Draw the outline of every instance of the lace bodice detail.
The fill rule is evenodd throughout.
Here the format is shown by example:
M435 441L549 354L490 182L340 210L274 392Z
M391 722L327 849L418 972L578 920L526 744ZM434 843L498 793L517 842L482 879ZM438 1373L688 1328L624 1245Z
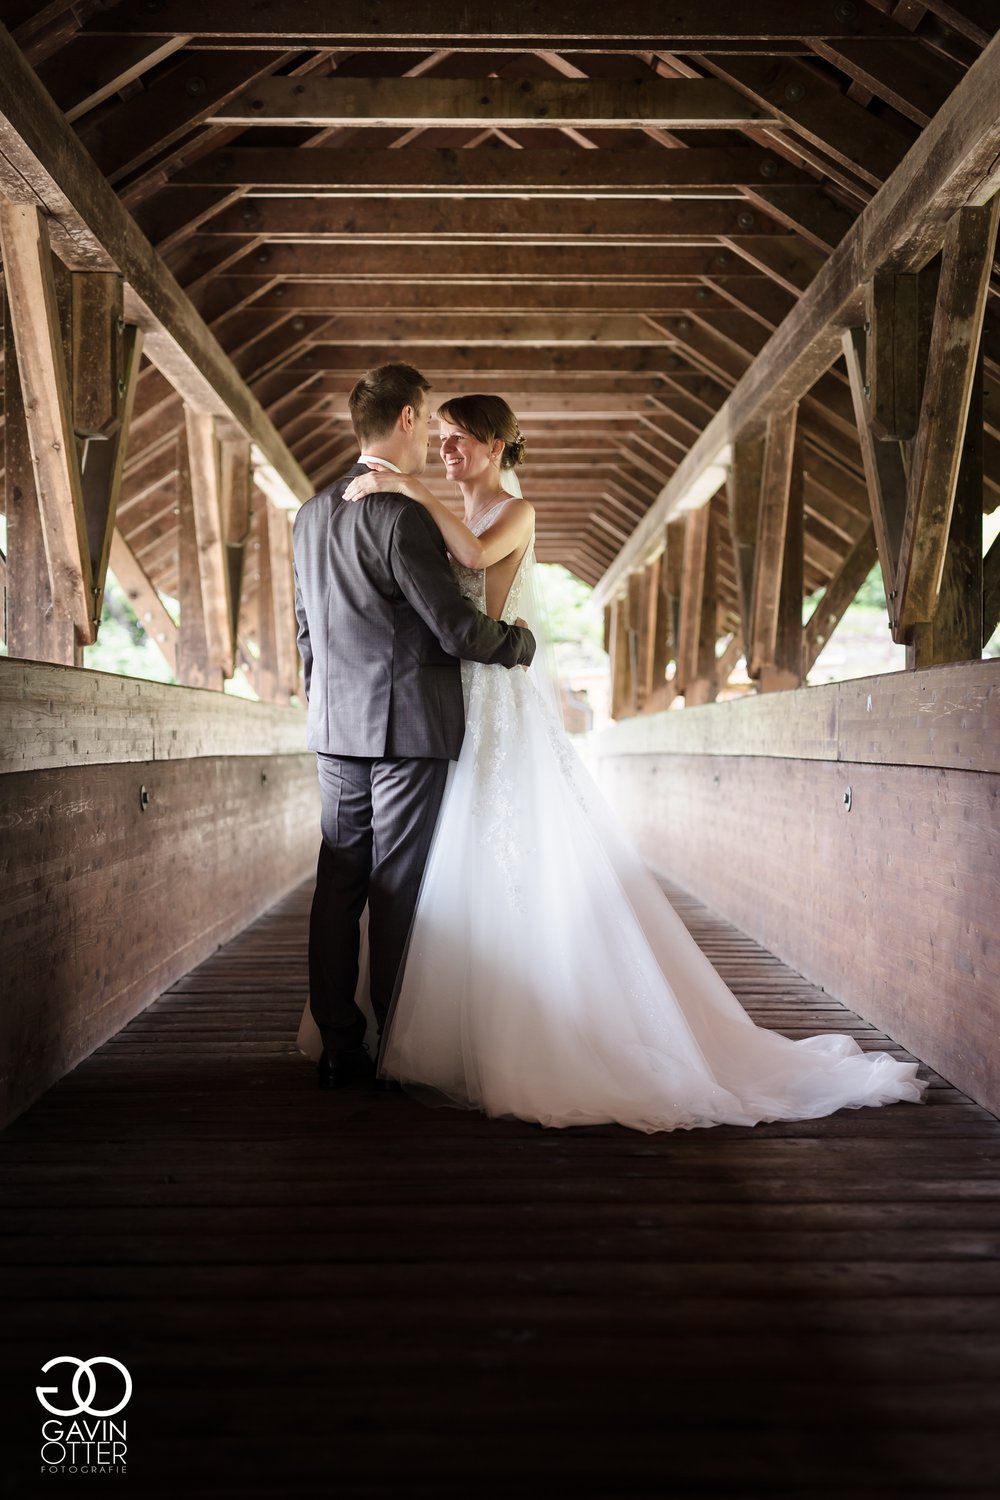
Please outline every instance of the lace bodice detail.
M486 570L469 569L453 558L451 564L463 595L484 611L486 606ZM500 619L506 623L511 623L518 618L521 597L532 548L530 544L518 567L510 588ZM505 496L476 518L469 528L477 536L482 535L496 519L511 497Z

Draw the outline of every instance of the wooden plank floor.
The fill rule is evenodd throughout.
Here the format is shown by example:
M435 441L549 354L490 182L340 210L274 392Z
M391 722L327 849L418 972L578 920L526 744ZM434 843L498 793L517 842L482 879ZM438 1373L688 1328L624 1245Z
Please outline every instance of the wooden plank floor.
M321 1096L292 1042L304 991L307 890L302 888L180 983L0 1136L4 1210L2 1297L9 1388L3 1468L7 1494L65 1494L73 1476L40 1474L39 1366L55 1354L114 1355L132 1370L127 1487L132 1497L282 1496L645 1497L990 1497L1000 1495L1000 1122L936 1077L927 1105L844 1112L822 1122L643 1135L617 1127L549 1131L363 1091ZM691 930L757 1020L794 1036L848 1029L868 1048L892 1044L766 952L677 891L671 893Z

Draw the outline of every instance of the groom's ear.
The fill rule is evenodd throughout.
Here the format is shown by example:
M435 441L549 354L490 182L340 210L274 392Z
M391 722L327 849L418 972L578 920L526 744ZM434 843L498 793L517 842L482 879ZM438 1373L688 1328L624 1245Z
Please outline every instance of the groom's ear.
M412 431L415 425L415 419L416 415L414 407L410 404L406 404L401 410L399 420L401 428L404 433L408 433Z

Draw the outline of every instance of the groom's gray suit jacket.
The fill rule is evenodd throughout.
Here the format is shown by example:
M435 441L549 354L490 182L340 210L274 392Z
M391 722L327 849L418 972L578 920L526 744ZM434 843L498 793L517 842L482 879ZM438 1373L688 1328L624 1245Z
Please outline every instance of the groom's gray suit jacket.
M423 507L393 492L367 496L357 504L344 502L342 493L353 477L369 471L357 464L352 471L302 505L294 524L295 603L308 702L307 742L310 749L329 755L384 758L405 757L457 758L465 729L460 658L512 667L530 662L535 644L530 631L490 619L463 597L452 573L441 534Z

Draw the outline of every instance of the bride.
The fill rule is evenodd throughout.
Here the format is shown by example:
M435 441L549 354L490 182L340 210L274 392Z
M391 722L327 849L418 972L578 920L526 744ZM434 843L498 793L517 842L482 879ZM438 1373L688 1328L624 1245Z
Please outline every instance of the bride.
M513 670L462 662L467 728L460 756L452 765L379 1058L379 1077L397 1081L426 1099L559 1127L616 1122L642 1131L821 1117L841 1108L921 1100L924 1088L914 1064L862 1050L847 1036L819 1036L796 1042L756 1027L702 953L615 820L563 732L544 686L544 669ZM534 615L533 507L522 497L514 470L525 449L514 412L497 396L469 395L448 402L439 410L441 458L465 499L463 523L414 476L383 472L356 477L344 499L391 489L426 507L444 535L463 592L486 613L507 621ZM307 1006L298 1043L315 1056L318 1046Z

